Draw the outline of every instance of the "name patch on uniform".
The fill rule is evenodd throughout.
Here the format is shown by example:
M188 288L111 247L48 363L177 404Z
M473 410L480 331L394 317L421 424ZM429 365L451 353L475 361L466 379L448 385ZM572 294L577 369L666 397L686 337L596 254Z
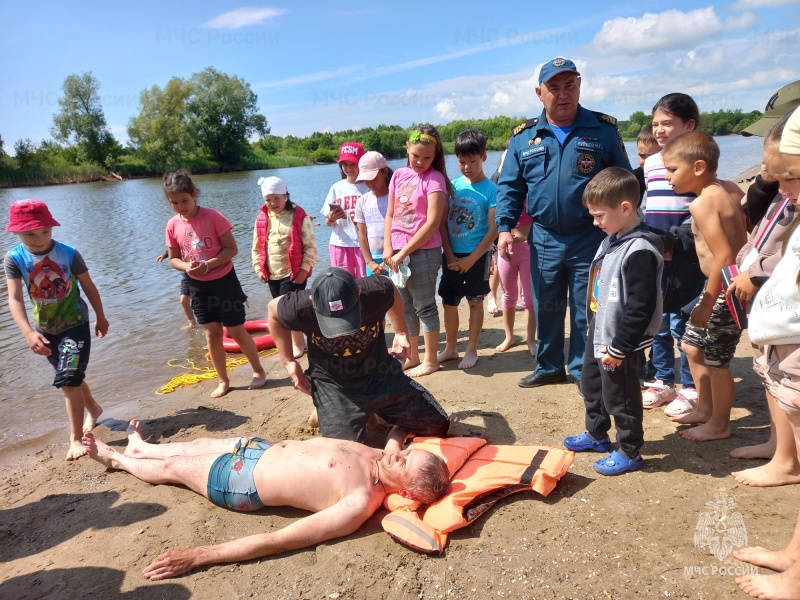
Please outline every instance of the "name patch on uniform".
M579 170L583 173L590 173L594 170L596 162L594 156L590 154L583 154L578 158L577 165Z
M603 150L603 146L602 142L598 141L590 141L585 139L581 139L576 141L576 148L579 150L594 150L601 151Z
M544 155L545 151L546 151L546 147L542 145L538 146L535 146L522 151L520 154L520 159L525 160L537 155Z

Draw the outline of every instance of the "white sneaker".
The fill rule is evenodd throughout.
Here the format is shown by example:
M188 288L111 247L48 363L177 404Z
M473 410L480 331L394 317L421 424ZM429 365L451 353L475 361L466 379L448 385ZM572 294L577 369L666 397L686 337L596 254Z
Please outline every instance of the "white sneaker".
M666 408L664 412L669 416L675 417L690 413L695 409L697 405L698 395L696 389L684 387L677 396Z
M655 408L667 403L671 402L676 399L677 394L673 386L669 386L657 379L642 395L643 408L648 409Z

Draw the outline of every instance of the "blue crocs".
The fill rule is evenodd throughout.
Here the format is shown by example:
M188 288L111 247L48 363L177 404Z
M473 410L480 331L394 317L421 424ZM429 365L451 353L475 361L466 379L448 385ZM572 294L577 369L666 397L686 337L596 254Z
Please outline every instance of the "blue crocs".
M639 453L633 458L629 458L617 450L611 452L608 456L595 462L594 469L599 473L605 475L620 475L625 473L639 470L644 467L644 461Z
M600 440L596 440L585 432L582 434L565 438L564 445L568 449L577 452L589 451L600 452L610 452L612 447L609 437L607 436Z

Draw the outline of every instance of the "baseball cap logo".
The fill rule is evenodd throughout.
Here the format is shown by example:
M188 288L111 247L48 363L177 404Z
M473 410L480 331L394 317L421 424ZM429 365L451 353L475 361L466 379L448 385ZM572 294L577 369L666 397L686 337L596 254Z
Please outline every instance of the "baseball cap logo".
M339 300L334 300L329 302L329 308L331 312L340 311L344 309L343 301Z
M561 58L556 58L551 64L555 67L559 67L563 66L566 62L565 59Z
M359 151L357 147L353 146L342 146L341 150L341 154L351 154L355 155L359 153Z

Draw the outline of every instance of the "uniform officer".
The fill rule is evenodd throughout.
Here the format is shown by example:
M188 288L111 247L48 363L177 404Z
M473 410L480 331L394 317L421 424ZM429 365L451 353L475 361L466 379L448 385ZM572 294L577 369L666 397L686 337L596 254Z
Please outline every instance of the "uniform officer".
M545 106L540 116L515 127L499 177L496 218L499 234L498 246L501 258L510 256L513 248L511 229L515 226L524 207L534 222L529 235L532 283L539 336L535 371L517 382L522 387L533 387L566 381L564 353L565 317L568 297L570 310L570 340L567 367L576 382L580 380L587 326L585 303L590 263L604 236L601 230L593 226L593 219L582 205L583 190L592 177L606 167L615 166L632 169L614 117L584 109L579 103L581 79L573 60L557 58L541 66L536 94Z

